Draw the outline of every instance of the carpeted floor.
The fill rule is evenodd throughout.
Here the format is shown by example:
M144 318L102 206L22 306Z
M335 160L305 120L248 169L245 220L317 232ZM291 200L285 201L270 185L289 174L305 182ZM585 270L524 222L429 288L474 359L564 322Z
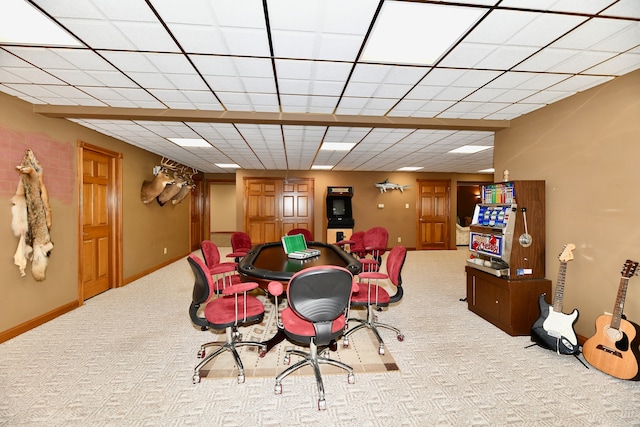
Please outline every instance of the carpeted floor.
M78 309L0 345L0 425L5 426L324 426L640 426L640 383L615 379L593 368L588 370L573 356L561 356L538 347L525 348L531 343L528 337L511 337L469 311L459 299L465 295L464 261L467 256L466 250L409 252L403 273L405 297L400 303L379 314L382 320L400 327L406 338L399 343L391 332L383 333L388 351L398 365L399 371L356 374L356 384L348 384L344 375L325 375L327 411L317 411L316 383L311 376L290 376L283 384L283 394L273 394L274 378L254 377L239 385L234 377L203 380L200 384L192 385L192 372L200 344L213 339L212 334L192 327L188 314L193 280L187 263L184 259L126 286L97 296Z

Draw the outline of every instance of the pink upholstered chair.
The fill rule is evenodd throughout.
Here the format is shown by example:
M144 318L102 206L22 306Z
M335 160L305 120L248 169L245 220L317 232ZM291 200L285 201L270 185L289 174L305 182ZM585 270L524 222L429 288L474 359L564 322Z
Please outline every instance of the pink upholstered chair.
M191 305L189 311L192 322L203 330L211 329L216 330L225 330L226 340L211 342L202 345L198 353L198 357L203 359L194 369L193 384L200 382L200 371L211 360L226 351L230 351L234 358L238 371L238 382L243 383L245 379L242 361L236 349L241 346L255 346L260 349L259 356L263 358L266 353L266 345L262 343L253 341L243 341L237 328L262 321L264 314L264 305L255 297L247 293L259 286L254 282L248 282L227 286L219 297L214 297L215 286L204 262L192 253L187 259L194 274L195 279ZM212 346L220 347L206 356L206 348ZM204 317L200 317L200 309L204 305Z
M365 328L371 329L379 342L379 354L385 354L384 344L378 329L384 328L395 331L398 341L404 341L404 336L400 330L390 325L378 322L373 309L380 309L398 301L402 298L403 294L401 271L406 258L406 248L402 246L396 246L387 254L386 267L386 273L378 272L363 272L358 275L358 291L351 296L350 307L366 307L367 312L366 319L354 318L349 318L348 322L358 322L359 324L353 328L349 328L343 337L343 346L347 347L349 343L349 336L360 329ZM378 281L388 281L396 288L396 292L392 296Z
M234 232L231 236L231 241L232 253L225 256L234 258L237 263L240 258L244 257L247 253L252 247L251 238L247 233L243 232Z
M326 409L324 388L319 364L334 365L347 371L349 384L356 381L351 367L339 361L323 356L343 333L346 324L345 313L348 307L351 294L357 287L352 275L347 269L336 266L315 266L300 271L292 276L287 287L287 306L280 314L279 325L288 339L297 344L309 346L309 353L294 349L287 350L285 357L285 364L289 364L291 354L303 357L302 360L291 366L277 376L274 390L277 395L282 393L282 380L290 374L302 367L308 365L312 367L315 374L319 394L318 409L322 410ZM277 299L283 292L282 282L273 281L268 284L269 292L276 298L274 306L278 307Z
M214 280L215 292L220 293L225 287L234 283L239 283L240 281L239 275L236 274L237 270L237 262L221 262L220 252L216 244L209 240L203 240L201 244L201 251L205 262L210 274L215 278Z
M348 252L357 258L363 257L367 254L364 248L364 239L365 231L357 231L352 234L349 238L335 243L337 245L341 247L346 250L348 245Z
M293 235L302 234L307 242L312 241L313 241L313 235L311 231L307 229L301 228L295 228L286 233L288 234L286 235Z

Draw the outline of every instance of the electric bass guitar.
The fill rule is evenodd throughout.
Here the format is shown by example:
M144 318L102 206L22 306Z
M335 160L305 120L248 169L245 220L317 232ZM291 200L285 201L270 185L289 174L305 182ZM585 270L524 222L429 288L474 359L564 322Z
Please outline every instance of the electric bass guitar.
M546 294L541 294L538 302L540 310L540 316L533 325L531 329L531 339L539 345L543 347L557 352L558 354L573 355L579 353L579 347L577 337L574 328L576 322L579 314L576 308L569 314L563 313L563 299L565 283L567 262L573 259L572 251L576 248L574 244L570 243L564 246L559 258L560 264L553 305L547 303L545 299Z
M583 357L594 367L608 374L617 378L636 381L640 380L640 371L639 367L640 355L640 326L623 318L623 309L629 278L635 274L639 263L627 260L623 267L621 279L614 309L612 315L600 315L596 320L596 333L583 344Z

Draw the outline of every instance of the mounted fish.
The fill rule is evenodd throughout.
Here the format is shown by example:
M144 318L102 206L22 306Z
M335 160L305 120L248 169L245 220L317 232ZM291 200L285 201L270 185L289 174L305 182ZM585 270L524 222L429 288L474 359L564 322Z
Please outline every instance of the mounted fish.
M409 187L409 185L401 185L392 183L391 184L387 178L385 181L378 183L374 183L375 187L379 188L381 193L385 193L388 190L399 190L403 193L404 189Z
M51 217L51 211L48 199L48 193L43 181L43 171L33 152L29 148L25 154L20 165L16 167L20 174L20 179L16 193L12 198L12 229L15 236L20 238L17 250L14 256L14 263L19 267L21 276L25 277L25 271L28 260L32 260L32 276L39 281L44 280L49 257L53 245L50 239Z

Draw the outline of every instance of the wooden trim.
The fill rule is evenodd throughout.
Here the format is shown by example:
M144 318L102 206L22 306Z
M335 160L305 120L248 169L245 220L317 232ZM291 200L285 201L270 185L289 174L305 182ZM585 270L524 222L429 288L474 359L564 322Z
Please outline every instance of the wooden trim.
M361 115L348 115L313 113L294 113L196 110L182 109L160 109L142 108L45 105L33 105L34 113L53 118L73 118L96 119L161 121L169 122L178 121L216 123L295 125L300 126L364 127L385 128L458 130L494 131L509 128L510 120L401 117Z
M123 286L131 283L166 266L182 259L189 255L192 252L185 252L184 254L180 255L169 260L163 262L155 266L140 272L132 276L130 276L123 280Z
M123 184L123 154L77 140L77 163L78 161L77 173L78 191L77 208L78 238L77 244L78 250L78 297L80 305L84 303L82 268L84 264L84 256L82 235L83 231L83 205L81 200L83 192L83 151L88 150L102 154L111 158L110 164L111 180L110 185L113 189L111 204L115 208L110 213L112 221L111 232L112 237L110 258L112 262L109 268L112 279L112 289L123 286Z
M81 305L79 301L73 301L46 313L14 327L6 331L0 332L0 343L2 343L50 321L77 308Z

